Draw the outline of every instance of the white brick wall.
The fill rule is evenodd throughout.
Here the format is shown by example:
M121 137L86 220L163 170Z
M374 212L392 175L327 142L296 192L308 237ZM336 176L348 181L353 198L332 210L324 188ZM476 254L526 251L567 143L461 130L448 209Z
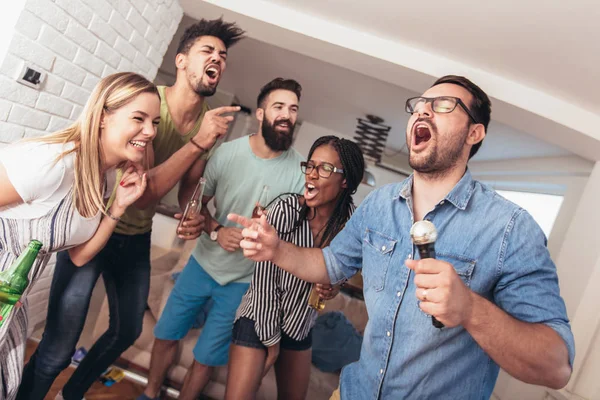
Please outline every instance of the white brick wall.
M177 0L26 0L11 38L7 55L0 63L0 143L9 143L25 137L42 135L63 128L80 115L83 106L92 89L103 76L119 71L135 71L153 80L168 46L184 13ZM48 75L40 91L17 83L15 79L25 63L39 69Z
M45 93L41 93L39 97L35 107L39 110L46 112L53 115L57 115L61 116L65 118L69 118L73 109L73 105L70 101Z
M15 29L6 40L10 42L7 55L0 51L0 146L27 137L40 136L66 127L81 114L84 104L93 88L102 77L117 71L135 71L153 80L184 12L176 0L26 0L24 8L19 15ZM46 316L48 296L54 262L54 258L39 281L35 285L29 297L29 325L30 333L42 324ZM40 90L21 85L15 79L25 62L48 74ZM0 13L0 26L6 22Z
M48 126L51 117L46 113L30 108L15 103L12 107L8 117L8 122L27 127L33 128L39 130L45 130Z
M7 101L3 100L0 100L0 121L6 121L8 117L12 104Z

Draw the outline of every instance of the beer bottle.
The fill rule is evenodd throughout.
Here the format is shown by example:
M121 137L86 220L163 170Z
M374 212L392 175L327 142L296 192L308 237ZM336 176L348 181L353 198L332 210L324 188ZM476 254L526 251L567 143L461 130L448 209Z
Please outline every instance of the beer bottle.
M260 218L260 217L265 211L265 207L267 206L268 202L269 187L268 185L264 185L259 198L255 205L254 210L253 208L252 218Z
M23 294L29 283L28 275L43 244L36 240L32 240L25 251L18 257L9 269L0 273L0 328L1 326Z
M179 223L177 228L177 232L179 232L179 229L183 227L183 223L188 220L192 219L201 212L202 204L202 197L205 189L206 179L202 177L199 180L190 199L187 204L182 217Z
M318 311L322 311L325 307L325 300L322 299L316 289L316 284L313 284L308 301L309 306Z

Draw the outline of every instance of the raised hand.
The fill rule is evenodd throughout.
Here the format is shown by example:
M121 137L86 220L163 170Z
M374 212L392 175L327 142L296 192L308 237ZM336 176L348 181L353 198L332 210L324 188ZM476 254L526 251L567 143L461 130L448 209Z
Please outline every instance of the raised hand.
M241 232L243 239L239 245L243 250L244 256L257 262L264 261L272 261L279 247L280 241L276 230L267 222L266 215L263 214L260 218L250 219L244 217L236 214L229 214L227 219L245 227Z
M140 165L129 162L126 164L122 178L118 188L117 188L114 202L112 208L121 214L125 212L126 208L132 204L142 196L147 185L147 181L146 174Z
M201 126L197 134L192 139L196 144L207 150L213 147L218 139L227 133L230 124L234 119L234 115L224 116L222 114L236 112L242 109L238 106L225 106L216 108L205 113L203 119Z

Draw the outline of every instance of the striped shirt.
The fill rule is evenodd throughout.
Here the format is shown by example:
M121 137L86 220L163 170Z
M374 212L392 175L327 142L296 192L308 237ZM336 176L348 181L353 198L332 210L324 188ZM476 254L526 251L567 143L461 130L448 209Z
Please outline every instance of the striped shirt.
M248 290L243 297L236 316L236 320L242 317L248 318L254 321L256 333L263 344L268 347L273 345L280 341L282 331L291 338L298 341L305 339L309 334L316 320L317 312L307 304L313 284L302 280L281 269L269 261L257 262L253 277ZM298 228L294 229L301 208L299 195L294 195L276 202L268 211L267 220L279 233L281 239L301 247L314 247L314 241L308 220L302 221Z
M76 209L73 200L72 190L70 190L63 200L42 217L29 219L16 219L0 217L0 271L4 271L11 267L13 263L32 239L41 240L43 246L34 265L29 273L30 283L22 297L23 306L14 308L5 321L0 329L0 399L7 400L15 400L21 380L28 326L27 307L28 309L27 295L43 272L50 258L51 253L65 248L65 244L71 233L70 229Z
M75 154L67 155L58 162L54 162L55 158L63 152L62 144L49 144L33 142L12 145L0 150L0 159L13 186L21 189L19 194L26 202L5 207L0 212L0 272L8 270L32 239L40 240L44 244L29 274L30 283L21 298L22 306L13 308L4 321L0 331L0 400L12 400L16 398L22 374L28 327L28 304L27 297L46 267L52 253L72 247L86 241L96 232L101 217L84 218L77 212L73 192ZM54 205L50 205L48 200L53 196L57 198Z

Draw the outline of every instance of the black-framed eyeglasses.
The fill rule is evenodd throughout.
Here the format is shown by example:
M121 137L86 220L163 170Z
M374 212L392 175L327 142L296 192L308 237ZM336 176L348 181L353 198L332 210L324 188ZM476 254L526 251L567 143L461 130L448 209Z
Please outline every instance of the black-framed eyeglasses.
M405 107L405 112L412 114L416 112L421 107L428 103L431 103L432 109L435 113L448 113L453 112L457 105L460 105L476 125L479 123L462 100L458 97L446 96L441 96L433 98L421 97L415 97L407 99Z
M301 162L300 164L302 173L307 175L312 173L315 168L319 176L324 178L328 178L333 174L331 173L336 173L343 174L343 169L336 168L335 166L329 163L324 162L319 165L315 165L313 162L309 161L310 162Z

